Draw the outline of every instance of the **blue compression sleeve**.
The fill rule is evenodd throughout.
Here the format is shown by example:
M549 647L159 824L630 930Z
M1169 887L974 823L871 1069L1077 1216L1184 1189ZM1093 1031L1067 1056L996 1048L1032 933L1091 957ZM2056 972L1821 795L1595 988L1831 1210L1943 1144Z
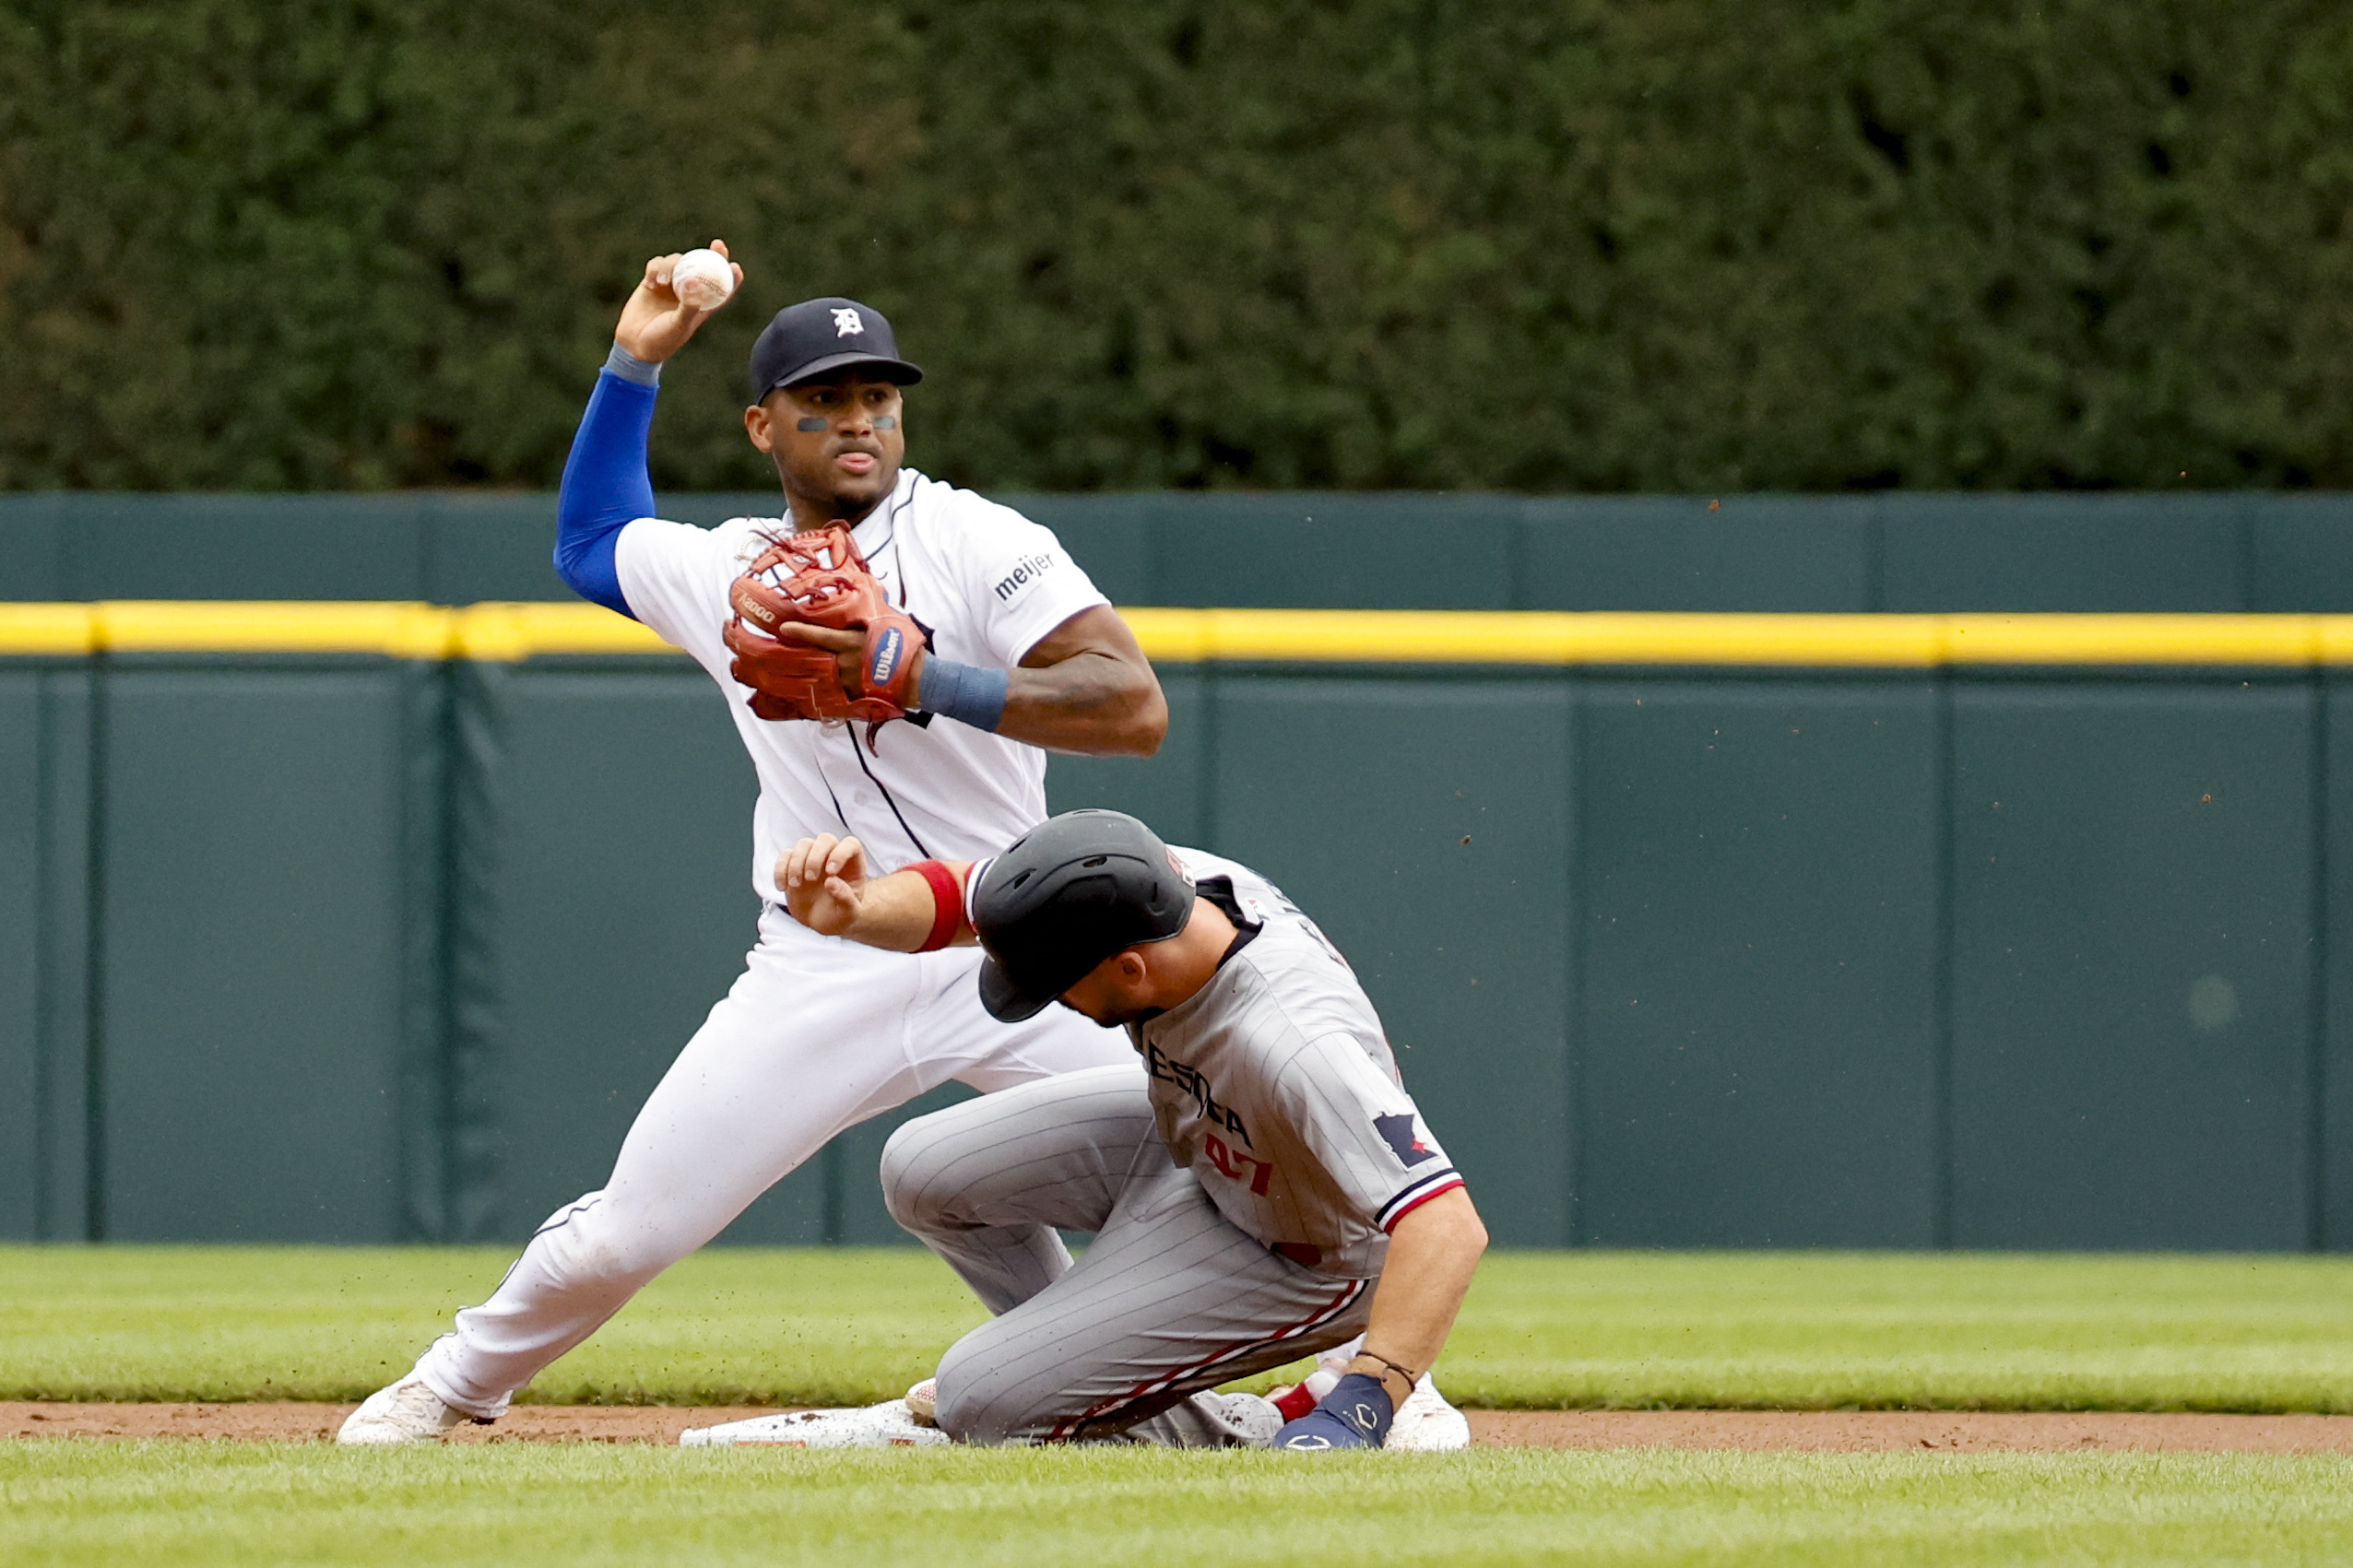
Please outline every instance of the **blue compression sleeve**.
M560 489L554 565L565 583L584 597L626 615L632 615L618 580L615 552L620 530L630 521L653 514L655 502L647 469L648 433L657 394L657 367L627 361L619 349L601 373L572 446Z

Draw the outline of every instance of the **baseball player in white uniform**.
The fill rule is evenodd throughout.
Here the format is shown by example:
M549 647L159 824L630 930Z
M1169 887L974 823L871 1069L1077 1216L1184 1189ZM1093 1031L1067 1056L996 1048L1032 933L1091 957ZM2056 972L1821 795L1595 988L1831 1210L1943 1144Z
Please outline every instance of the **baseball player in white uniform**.
M1342 955L1278 889L1245 867L1190 849L1169 850L1140 821L1114 811L1075 811L1042 823L992 860L933 862L870 878L861 845L824 835L795 847L778 869L790 912L815 929L899 952L976 940L988 953L975 980L989 1014L1014 1029L1058 1011L1126 1028L1137 1063L1075 1072L988 1096L907 1123L886 1147L881 1179L893 1217L949 1262L997 1315L947 1352L932 1386L911 1395L953 1439L986 1444L1123 1439L1180 1446L1267 1445L1310 1450L1385 1445L1396 1410L1415 1397L1453 1417L1427 1383L1487 1239L1462 1180L1408 1096L1377 1014ZM1328 1395L1295 1390L1283 1403L1212 1388L1363 1335ZM829 1429L766 1417L774 1442ZM1075 1265L1056 1227L1096 1232Z
M974 949L938 950L913 961L811 931L776 905L772 869L786 848L813 834L857 834L884 864L987 855L1045 818L1045 747L1082 753L1150 755L1165 735L1167 706L1131 632L1050 532L1010 510L904 466L904 388L920 379L881 314L850 299L813 300L778 312L752 349L748 438L776 465L786 514L702 529L656 518L645 445L661 366L706 317L670 289L671 255L650 261L624 312L566 468L559 512L558 568L583 595L640 620L696 658L721 686L761 784L753 822L753 887L767 904L743 973L680 1053L633 1123L605 1185L550 1215L487 1303L465 1309L408 1373L370 1397L340 1430L348 1444L432 1442L459 1422L493 1421L539 1370L585 1339L663 1268L703 1244L840 1131L954 1079L986 1092L1133 1058L1117 1039L1059 1009L1009 1030L981 1007ZM729 586L774 536L843 522L891 600L931 635L913 667L913 722L892 722L866 745L863 726L759 718L730 673ZM777 632L838 654L850 681L859 639L815 627Z

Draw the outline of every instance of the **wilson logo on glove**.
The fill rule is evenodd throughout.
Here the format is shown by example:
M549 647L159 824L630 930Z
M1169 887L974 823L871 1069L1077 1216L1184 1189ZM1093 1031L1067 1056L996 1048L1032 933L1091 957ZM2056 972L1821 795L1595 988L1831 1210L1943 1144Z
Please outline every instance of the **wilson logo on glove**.
M905 638L898 628L891 626L875 643L875 649L869 671L868 682L869 686L882 686L889 682L901 653Z

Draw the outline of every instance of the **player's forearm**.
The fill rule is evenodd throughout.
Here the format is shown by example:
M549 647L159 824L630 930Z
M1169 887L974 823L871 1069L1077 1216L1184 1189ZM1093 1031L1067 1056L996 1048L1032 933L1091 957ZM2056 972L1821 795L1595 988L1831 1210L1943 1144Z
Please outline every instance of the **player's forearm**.
M1027 667L1012 670L1003 714L997 733L1046 749L1078 754L1152 756L1167 732L1168 712L1165 699L1149 665L1106 651L1086 650L1045 667Z
M1391 1235L1366 1328L1365 1350L1417 1373L1427 1372L1442 1350L1489 1238L1467 1192L1458 1187L1416 1208L1399 1220ZM1350 1369L1380 1376L1381 1363L1367 1355ZM1392 1377L1391 1394L1401 1401L1403 1394Z
M632 360L623 364L619 351L599 378L566 462L558 501L554 564L564 581L585 598L624 614L631 614L619 584L615 556L619 533L630 521L652 514L654 502L645 459L659 368Z
M925 942L934 919L934 898L927 880L915 871L901 871L873 879L859 890L857 914L848 928L838 934L864 945L901 952L913 952Z
M902 870L866 883L859 892L857 915L843 935L864 945L912 954L927 946L942 916L940 902L930 880L916 870ZM970 942L973 938L959 907L951 916L954 923L952 941ZM943 862L960 890L970 867L969 862Z

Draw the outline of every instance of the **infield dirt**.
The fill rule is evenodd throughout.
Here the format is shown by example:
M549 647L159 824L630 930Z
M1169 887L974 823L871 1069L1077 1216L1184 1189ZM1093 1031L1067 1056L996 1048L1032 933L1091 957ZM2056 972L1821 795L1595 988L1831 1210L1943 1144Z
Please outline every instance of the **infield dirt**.
M1668 1448L1788 1452L2040 1452L2353 1453L2353 1416L2120 1412L1763 1411L1678 1410L1475 1411L1468 1412L1477 1444L1494 1446L1565 1449ZM328 1440L352 1406L318 1403L86 1403L0 1401L0 1435L20 1438L149 1439L161 1437L295 1442ZM770 1412L757 1408L520 1406L493 1426L459 1428L452 1442L675 1444L682 1431Z

